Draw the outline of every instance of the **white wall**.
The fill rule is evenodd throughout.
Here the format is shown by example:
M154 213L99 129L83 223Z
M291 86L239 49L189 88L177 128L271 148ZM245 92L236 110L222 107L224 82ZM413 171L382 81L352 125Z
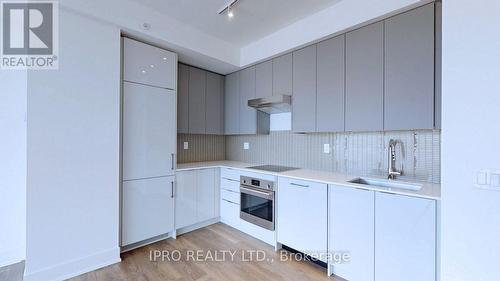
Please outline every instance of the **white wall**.
M53 71L31 71L28 75L28 140L27 215L27 280L60 280L119 261L119 136L120 96L120 32L118 28L85 18L65 10L60 10L60 69Z
M499 254L500 250L500 191L479 190L472 187L476 169L488 168L500 170L500 15L500 0L452 0L443 2L443 78L442 91L443 97L442 168L442 281L469 280L483 281L500 280Z
M26 188L26 124L25 120L26 108L27 72L18 70L0 70L0 130L1 134L0 141L0 267L18 262L25 259Z

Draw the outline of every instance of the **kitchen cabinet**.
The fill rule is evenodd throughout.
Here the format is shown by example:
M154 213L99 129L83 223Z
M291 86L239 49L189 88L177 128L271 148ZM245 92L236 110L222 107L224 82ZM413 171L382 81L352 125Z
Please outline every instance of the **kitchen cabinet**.
M123 182L122 193L123 206L122 211L122 236L121 245L125 246L171 232L174 228L174 200L173 195L174 176L157 178L128 181Z
M176 174L177 182L175 195L176 205L176 229L179 229L191 226L217 218L219 215L219 196L218 177L215 169L202 169L198 170L180 171Z
M127 82L123 82L123 180L129 180L174 175L175 165L176 141L176 96L175 91Z
M375 193L374 191L331 185L329 188L329 244L329 253L336 254L348 252L351 258L349 262L341 261L337 264L330 260L331 272L335 275L347 280L356 281L374 281L374 258L375 244L374 240L375 222L374 218L375 214ZM384 252L383 247L379 250Z
M240 71L240 82L239 84L240 88L239 92L240 96L239 111L239 134L255 134L257 129L257 110L248 106L248 100L255 98L255 77L255 67L250 67Z
M383 131L384 89L384 58L383 22L378 22L350 32L346 34L346 78L345 125L345 131Z
M327 185L324 184L287 178L285 177L278 177L277 206L277 242L294 249L312 255L320 255L322 261L326 262L327 242L327 226L328 222L327 215Z
M210 72L207 72L206 81L206 134L223 135L224 133L224 80L224 76Z
M311 45L311 46L304 48L293 53L293 91L292 114L292 130L295 132L316 132L316 71L317 67L316 60L316 45Z
M178 133L188 134L189 132L189 71L189 66L182 64L178 64L178 103L177 107L178 111L177 122L177 129Z
M345 89L345 35L341 35L317 44L317 91L316 124L316 132L340 132L344 131L344 111Z
M239 134L240 130L239 109L240 111L240 96L239 92L240 88L239 84L240 82L240 76L239 72L235 72L226 76L225 83L224 111L225 112L224 123L224 130L226 135L235 135Z
M292 95L292 86L293 58L292 53L290 53L273 59L273 95Z
M176 174L176 183L175 206L176 210L175 214L176 220L176 228L178 229L186 227L192 225L196 224L197 220L197 170L191 171L178 171Z
M385 75L384 110L384 130L434 129L434 86L435 72L434 55L435 51L434 12L434 4L432 3L385 20Z
M274 61L271 60L261 63L256 66L256 98L260 98L271 97L273 94L273 62Z
M177 54L128 38L123 38L123 49L124 53L123 64L123 79L124 81L148 85L167 89L176 90L177 80Z
M196 68L190 66L189 81L189 132L193 134L206 134L206 79L206 71Z
M414 281L426 280L431 281L436 279L436 202L433 200L376 192L375 203L375 281L397 281L401 280Z

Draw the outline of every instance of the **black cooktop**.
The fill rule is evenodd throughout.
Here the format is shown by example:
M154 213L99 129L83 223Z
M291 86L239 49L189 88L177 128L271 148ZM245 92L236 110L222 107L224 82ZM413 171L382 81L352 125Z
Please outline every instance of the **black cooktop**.
M293 170L297 170L298 168L282 166L274 165L262 165L260 166L256 166L248 167L249 169L264 170L262 171L277 172L277 173L284 172Z

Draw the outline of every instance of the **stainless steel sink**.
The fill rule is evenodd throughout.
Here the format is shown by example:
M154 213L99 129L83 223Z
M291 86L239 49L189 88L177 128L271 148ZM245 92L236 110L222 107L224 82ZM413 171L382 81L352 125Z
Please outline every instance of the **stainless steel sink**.
M417 191L421 189L422 185L404 182L391 180L382 179L364 178L357 178L352 180L348 182L352 183L377 187L403 189Z

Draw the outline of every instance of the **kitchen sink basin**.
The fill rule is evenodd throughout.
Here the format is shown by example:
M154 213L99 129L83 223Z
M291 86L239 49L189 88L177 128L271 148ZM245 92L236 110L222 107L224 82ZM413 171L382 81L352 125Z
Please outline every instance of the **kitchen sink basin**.
M358 178L351 180L348 182L352 183L371 186L378 187L403 189L417 191L421 189L422 185L404 182L399 181L382 179L362 178Z

